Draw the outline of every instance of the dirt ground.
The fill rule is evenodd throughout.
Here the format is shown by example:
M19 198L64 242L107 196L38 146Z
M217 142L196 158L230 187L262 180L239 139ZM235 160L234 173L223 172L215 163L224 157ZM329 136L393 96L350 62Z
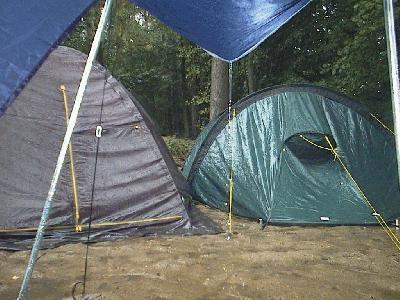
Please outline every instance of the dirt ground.
M232 240L226 242L224 235L183 237L177 236L134 238L120 241L96 243L90 247L87 292L95 299L347 299L400 299L400 254L380 227L282 227L270 226L261 232L257 223L241 219L234 219L235 234ZM74 282L82 280L85 254L85 244L70 244L54 249L43 251L35 269L27 299L71 299L71 290ZM29 253L30 252L0 252L0 299L15 299L19 288ZM208 209L201 209L223 226L226 218L225 214Z

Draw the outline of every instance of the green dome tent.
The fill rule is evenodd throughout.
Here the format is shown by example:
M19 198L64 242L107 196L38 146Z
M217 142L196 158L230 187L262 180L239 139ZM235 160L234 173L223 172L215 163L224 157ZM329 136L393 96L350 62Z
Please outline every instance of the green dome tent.
M248 218L262 219L266 222L281 224L373 224L377 222L373 214L377 212L386 220L393 220L400 215L400 195L397 176L394 137L390 131L365 109L345 96L324 88L308 85L290 85L270 88L251 95L240 101L233 106L236 115L231 123L233 133L229 134L228 112L226 111L204 129L198 138L185 164L183 172L191 186L194 197L208 205L226 211L228 206L229 171L232 163L233 175L233 213Z

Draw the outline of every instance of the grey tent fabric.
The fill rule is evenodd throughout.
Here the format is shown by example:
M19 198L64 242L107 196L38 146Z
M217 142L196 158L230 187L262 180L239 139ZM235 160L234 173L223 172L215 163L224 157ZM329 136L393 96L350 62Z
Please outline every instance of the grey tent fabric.
M230 136L227 111L223 112L218 118L208 125L199 136L185 164L183 171L193 191L193 197L213 207L226 211L228 198L228 181L230 166L233 165L233 212L238 215L276 224L316 224L343 225L376 224L377 220L359 190L357 184L374 207L386 220L391 221L400 216L400 199L395 150L394 135L386 129L363 107L346 96L329 89L305 84L270 87L253 94L236 103L233 107L237 114L232 123L232 136ZM353 181L332 153L326 138L327 136L356 182Z
M93 211L92 215L93 235L96 240L122 237L132 235L214 233L218 231L216 226L187 203L183 197L188 195L188 186L170 156L166 146L153 123L135 98L99 64L94 64L72 139L72 143L79 201L80 224L88 224L93 185ZM0 247L8 249L24 249L30 246L35 232L24 228L35 228L38 224L66 127L63 96L59 86L64 83L71 111L87 56L72 48L60 47L53 52L13 103L0 119ZM64 242L85 240L87 231L75 232L75 210L71 180L69 156L64 164L53 202L43 247L52 247ZM98 125L103 127L102 137L97 140L95 132ZM53 231L52 226L71 226Z

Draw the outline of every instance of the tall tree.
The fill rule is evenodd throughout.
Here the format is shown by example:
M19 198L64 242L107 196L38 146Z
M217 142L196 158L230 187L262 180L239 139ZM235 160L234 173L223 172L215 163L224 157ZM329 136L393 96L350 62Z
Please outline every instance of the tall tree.
M217 58L212 58L211 69L211 84L210 107L210 121L216 117L227 108L229 100L229 64Z
M190 113L189 108L186 101L187 97L187 90L186 69L186 60L185 56L180 55L180 98L183 99L183 116L182 114L183 121L184 131L183 133L186 138L190 137L190 123L189 119L190 117ZM180 46L181 50L182 49L184 44L184 42L181 37Z
M257 88L256 87L256 75L254 65L253 55L254 54L250 53L247 58L246 61L246 67L247 81L248 93L250 94L255 92Z

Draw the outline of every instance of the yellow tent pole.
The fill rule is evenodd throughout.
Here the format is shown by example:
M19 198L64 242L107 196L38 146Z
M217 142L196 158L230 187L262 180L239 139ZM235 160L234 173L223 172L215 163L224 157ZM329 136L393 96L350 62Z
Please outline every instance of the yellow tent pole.
M100 223L91 224L91 228L99 228L106 227L121 226L138 225L166 221L180 221L183 217L179 215L175 215L177 216L172 216L158 217L138 220L106 222ZM4 229L0 229L0 233L7 233L28 232L33 232L37 231L37 227L27 227L25 228ZM68 230L73 228L76 226L66 225L56 225L54 226L48 226L45 230ZM89 227L89 224L80 224L81 230Z
M75 222L76 224L75 229L77 232L82 231L82 227L79 223L80 219L78 194L76 177L75 173L74 160L72 144L71 141L68 146L69 153L70 159L70 167L72 183L73 196L74 200L75 212ZM60 91L61 91L63 95L64 103L65 115L66 125L68 125L69 119L69 113L68 102L65 85L60 85Z

